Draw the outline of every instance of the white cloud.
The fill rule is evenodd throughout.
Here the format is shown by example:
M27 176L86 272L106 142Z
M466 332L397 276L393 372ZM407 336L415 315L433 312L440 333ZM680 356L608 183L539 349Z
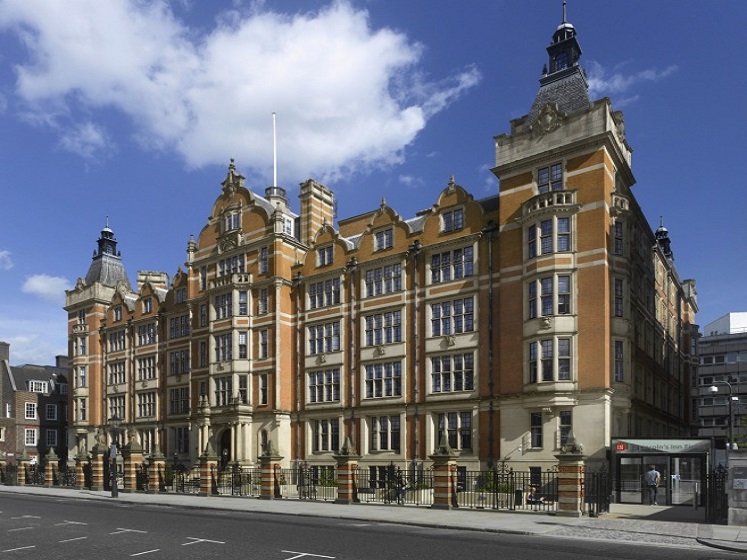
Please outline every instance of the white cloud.
M13 268L14 264L11 252L7 250L0 250L0 269L4 270L8 270Z
M38 274L26 278L22 286L22 291L29 294L36 295L46 300L53 302L58 302L64 299L65 290L71 286L70 282L66 279L61 277L55 277L44 274Z
M106 133L107 132L95 123L90 122L86 122L75 125L68 129L61 131L61 135L59 143L64 150L77 154L87 159L93 159L107 154L111 149L111 145Z
M272 167L272 111L277 113L279 170L292 181L311 176L329 181L353 171L400 162L407 145L411 143L433 115L443 110L478 83L481 75L473 66L438 81L425 80L419 70L423 48L396 30L371 27L367 12L340 0L318 11L290 15L271 12L264 2L255 2L244 12L234 10L217 16L215 26L206 36L180 22L165 2L77 0L55 3L39 0L5 0L0 15L0 29L11 29L22 39L31 58L17 65L17 92L37 121L59 129L63 147L91 159L112 148L111 134L100 123L112 107L130 117L138 141L147 149L175 150L190 167L225 162L233 156L242 169L268 176Z
M587 72L590 94L594 98L598 97L625 93L644 82L657 82L668 77L678 70L677 65L671 65L663 70L653 69L648 69L627 74L622 73L619 69L609 75L607 70L599 64L593 61L588 65ZM638 99L638 95L632 95L627 98L628 104Z
M0 340L10 344L10 364L24 364L53 365L55 356L67 354L67 335L65 326L66 313L58 306L52 306L46 303L25 303L21 306L4 306L3 313L0 313Z
M399 175L399 182L403 185L408 188L415 188L423 186L424 182L422 178L411 175Z

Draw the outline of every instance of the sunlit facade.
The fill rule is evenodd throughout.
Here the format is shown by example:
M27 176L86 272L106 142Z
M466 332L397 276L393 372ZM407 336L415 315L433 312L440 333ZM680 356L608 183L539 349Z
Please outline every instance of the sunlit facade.
M426 462L442 436L457 453L459 464L473 469L506 461L516 468L547 468L557 462L555 456L572 432L593 461L604 461L611 437L681 437L689 434L694 319L697 308L694 282L678 278L666 228L651 230L631 190L634 180L622 116L607 99L590 101L574 27L563 21L548 48L549 62L530 113L510 123L510 132L495 137L497 194L478 201L451 177L416 216L402 217L388 200L364 214L336 221L334 192L312 179L300 185L298 214L292 210L285 190L273 185L261 195L248 188L232 162L203 230L187 243L187 263L171 278L160 272L140 272L135 290L128 283L111 229L105 228L88 275L67 293L71 375L71 456L87 451L105 436L107 418L120 417L149 454L158 451L192 465L206 452L226 463L255 464L270 442L285 463L300 461L329 466L347 437L370 468Z

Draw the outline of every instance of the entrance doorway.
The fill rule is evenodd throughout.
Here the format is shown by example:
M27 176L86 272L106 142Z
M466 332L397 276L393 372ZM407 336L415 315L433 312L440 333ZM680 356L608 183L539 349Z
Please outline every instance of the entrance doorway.
M618 456L616 490L618 503L644 504L648 500L647 489L643 481L644 474L652 464L661 475L657 501L661 505L693 505L695 499L698 505L702 505L705 486L706 458L701 455L670 455L654 454L652 455Z
M220 440L219 447L220 447L219 451L220 469L225 470L228 466L229 462L231 458L231 430L226 428L221 435Z

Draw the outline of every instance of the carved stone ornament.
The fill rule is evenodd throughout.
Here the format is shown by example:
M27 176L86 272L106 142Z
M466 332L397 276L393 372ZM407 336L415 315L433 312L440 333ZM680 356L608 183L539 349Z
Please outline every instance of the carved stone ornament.
M386 354L386 350L384 346L382 345L377 345L374 352L376 356L383 356Z
M540 320L540 328L543 329L550 329L552 326L552 318L548 316L542 316Z
M317 363L318 364L322 364L326 363L326 355L324 354L319 354L316 359Z
M623 115L621 111L615 111L612 116L616 126L616 133L619 141L624 144L626 139L625 134L625 130L624 119Z
M541 135L547 134L556 130L563 124L564 115L558 111L557 107L553 104L547 104L541 111L536 122L532 127L532 131Z
M242 242L242 236L240 231L233 231L226 234L220 239L218 244L219 252L222 253L230 250L239 246Z
M451 347L455 346L456 342L456 337L453 335L448 335L444 337L445 346L446 345L447 347Z

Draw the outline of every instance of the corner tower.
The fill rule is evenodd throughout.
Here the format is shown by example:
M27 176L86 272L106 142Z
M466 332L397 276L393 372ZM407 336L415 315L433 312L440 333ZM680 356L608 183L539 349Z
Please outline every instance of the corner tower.
M651 249L657 241L632 193L631 149L626 141L622 113L614 111L608 98L590 101L587 81L580 64L581 51L575 27L567 21L564 2L563 19L553 34L538 93L528 114L511 122L511 132L496 137L496 165L492 170L499 180L500 251L499 328L498 336L501 406L501 450L522 449L522 462L550 465L571 431L595 460L602 461L612 435L673 437L684 435L687 426L680 409L688 390L684 383L648 359L646 345L662 333L658 343L669 348L673 356L681 351L677 337L667 335L651 302L657 301L657 279ZM664 401L653 402L642 387L652 379L667 393ZM677 313L675 333L682 329L685 314ZM681 301L672 308L687 308Z
M99 349L103 343L106 314L116 292L131 294L132 288L117 247L117 241L107 219L106 226L102 229L85 279L79 277L73 289L66 291L66 303L64 308L68 314L69 413L68 432L68 448L70 457L89 452L96 441L96 427L105 424L108 417L104 404L104 366Z

